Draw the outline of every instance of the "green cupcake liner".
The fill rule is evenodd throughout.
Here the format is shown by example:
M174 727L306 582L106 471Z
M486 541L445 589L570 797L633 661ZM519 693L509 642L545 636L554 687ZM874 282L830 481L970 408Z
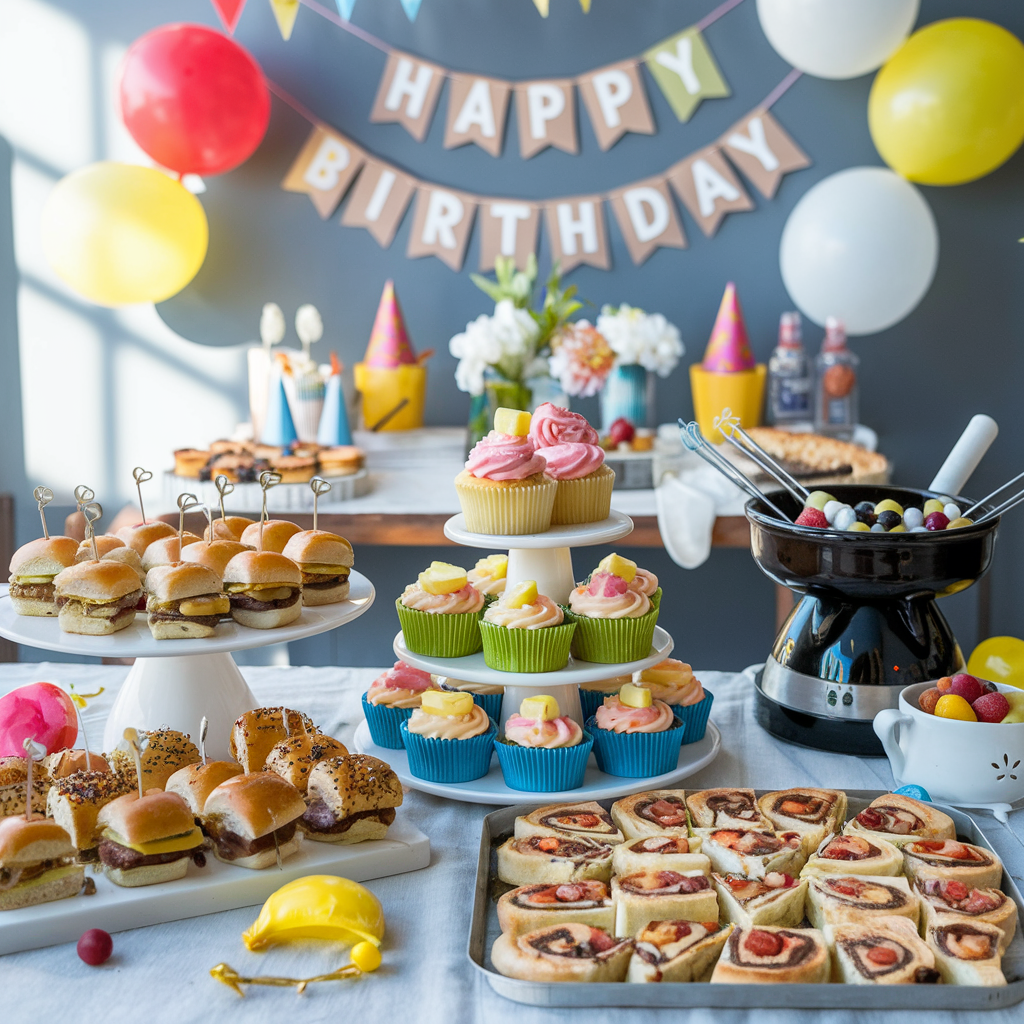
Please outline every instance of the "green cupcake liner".
M404 745L400 729L402 723L411 717L414 708L395 708L384 705L370 704L363 693L361 700L364 714L374 744L389 749L403 749Z
M401 733L407 753L410 773L417 778L436 783L455 784L473 781L486 775L489 770L494 741L497 734L497 727L492 719L487 733L466 739L441 739L421 736L409 730L407 722L402 724Z
M532 673L558 671L567 665L575 627L573 623L564 622L560 625L532 629L503 627L481 620L479 626L483 644L484 659L487 666L498 671Z
M469 656L481 650L481 640L479 626L480 612L450 614L425 612L403 606L400 599L396 599L396 606L406 647L409 651L426 656L448 658Z
M602 664L616 664L640 660L649 655L659 612L658 607L652 607L649 612L640 617L614 619L589 617L567 612L567 616L576 626L572 644L572 656L578 660Z
M680 746L684 738L684 724L676 717L672 725L664 731L651 733L619 733L598 728L594 719L588 720L585 727L594 738L594 751L599 769L609 775L628 778L647 778L665 774L673 770L678 764Z
M652 608L656 609L660 609L660 604L663 592L661 587L658 587L654 593L649 598Z
M505 783L509 788L526 792L547 793L574 789L582 786L589 756L593 745L591 736L585 731L580 743L572 747L550 748L533 748L521 746L498 739L493 747L498 757Z

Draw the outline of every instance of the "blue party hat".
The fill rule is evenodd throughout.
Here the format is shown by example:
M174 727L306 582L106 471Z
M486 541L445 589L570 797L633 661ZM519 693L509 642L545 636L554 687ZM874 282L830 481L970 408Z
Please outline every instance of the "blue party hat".
M281 362L277 360L273 369L270 382L266 414L261 440L263 444L285 447L298 439L296 430L289 406L284 386Z
M327 447L353 444L348 418L345 399L341 381L341 367L336 354L331 352L332 371L326 385L326 391L317 434L317 444Z

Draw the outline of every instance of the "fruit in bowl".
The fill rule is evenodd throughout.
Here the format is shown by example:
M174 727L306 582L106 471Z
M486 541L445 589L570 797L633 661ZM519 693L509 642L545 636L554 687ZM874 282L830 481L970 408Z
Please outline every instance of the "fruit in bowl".
M965 721L1014 724L1024 722L1024 692L1007 694L1000 692L994 684L967 673L959 673L951 677L943 677L919 695L918 704L920 710L937 717Z

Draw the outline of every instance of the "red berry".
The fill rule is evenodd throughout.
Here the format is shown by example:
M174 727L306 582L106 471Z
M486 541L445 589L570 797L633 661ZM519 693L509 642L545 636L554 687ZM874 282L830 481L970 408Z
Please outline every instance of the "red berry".
M100 929L90 929L82 935L77 944L77 953L81 960L92 966L99 966L109 959L113 950L112 938L107 932Z
M1003 693L995 692L983 694L972 703L972 708L977 716L978 722L998 723L1010 712L1010 705Z
M959 673L953 676L948 692L963 697L971 706L984 692L981 683L972 675L965 673Z
M930 531L940 531L945 530L949 522L948 517L942 512L937 511L930 514L925 518L924 523L925 528Z
M635 428L627 419L620 417L613 422L609 429L609 438L614 446L624 442L631 442L635 435Z
M809 526L823 529L828 528L829 524L823 512L811 506L806 506L795 521L796 525Z

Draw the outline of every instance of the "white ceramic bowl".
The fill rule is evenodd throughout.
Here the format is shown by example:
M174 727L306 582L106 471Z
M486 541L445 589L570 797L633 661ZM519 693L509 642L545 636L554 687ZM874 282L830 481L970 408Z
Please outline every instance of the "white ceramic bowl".
M988 807L1003 821L1013 803L1024 798L1024 723L1009 724L970 722L942 718L923 712L918 705L918 697L935 683L925 682L906 687L900 692L899 709L886 709L874 716L873 727L885 749L897 786L915 784L924 787L935 801L971 807ZM1013 687L995 684L1003 693L1020 692Z

